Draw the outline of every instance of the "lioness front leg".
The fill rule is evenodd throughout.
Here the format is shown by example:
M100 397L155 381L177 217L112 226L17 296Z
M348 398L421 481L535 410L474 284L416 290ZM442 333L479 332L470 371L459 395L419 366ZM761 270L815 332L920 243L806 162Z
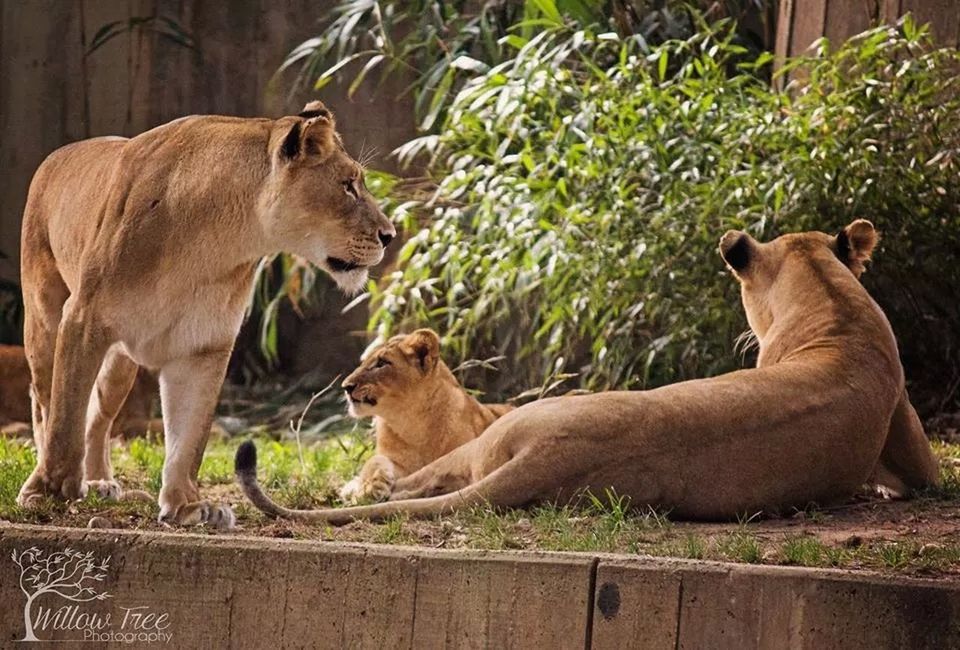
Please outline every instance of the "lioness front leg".
M388 498L393 488L396 476L396 469L390 459L383 455L377 454L366 461L358 474L340 489L339 496L345 503L356 504L365 501L382 501Z
M108 351L96 380L88 406L85 433L86 449L84 459L84 492L92 490L109 499L119 500L122 494L122 490L118 482L113 478L110 454L109 436L114 422L133 386L139 366L115 347Z
M229 348L200 354L170 362L161 369L159 379L165 438L166 455L162 476L162 486L159 498L160 522L184 526L206 524L219 528L232 528L236 520L229 505L212 503L200 499L197 480L214 413L230 354Z
M52 378L50 405L39 442L37 466L22 487L17 500L18 504L28 506L43 494L69 499L83 497L84 423L87 405L96 376L108 345L105 331L90 319L72 296L64 306L63 316L58 329Z

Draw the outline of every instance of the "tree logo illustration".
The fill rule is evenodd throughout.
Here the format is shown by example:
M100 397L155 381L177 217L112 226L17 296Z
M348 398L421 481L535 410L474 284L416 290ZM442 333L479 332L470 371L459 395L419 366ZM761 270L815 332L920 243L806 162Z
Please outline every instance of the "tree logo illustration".
M35 546L18 553L14 548L11 559L21 570L19 585L27 599L24 608L25 637L20 641L39 641L34 632L31 609L36 599L45 594L54 594L74 602L86 602L109 599L111 594L95 589L96 584L106 579L110 556L98 562L92 551L85 553L70 548L54 553L46 553Z

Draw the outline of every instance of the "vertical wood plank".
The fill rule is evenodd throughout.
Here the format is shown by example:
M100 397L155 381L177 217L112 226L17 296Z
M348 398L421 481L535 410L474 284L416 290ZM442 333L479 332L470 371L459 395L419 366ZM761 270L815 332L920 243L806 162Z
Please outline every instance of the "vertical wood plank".
M910 12L918 24L929 24L931 34L938 45L951 46L956 46L958 41L958 27L960 27L960 4L955 0L901 0L901 13Z
M827 6L827 0L808 0L797 4L794 11L793 26L793 33L791 37L789 55L796 56L805 53L812 43L824 35L824 30Z
M826 5L826 10L824 22L824 34L829 40L832 46L837 46L849 38L870 28L873 21L871 10L874 6L872 0L864 0L860 2L838 1L834 0Z
M791 41L793 30L794 0L781 0L779 4L776 31L775 48L774 71L779 70L783 65L790 52ZM775 86L778 90L782 89L785 84L788 80L782 77L777 77L774 81Z
M61 145L82 135L82 96L80 92L78 60L80 55L79 22L76 4L54 0L7 0L2 4L3 56L0 60L0 94L5 100L0 113L0 181L0 248L7 259L0 259L0 275L15 281L19 278L19 241L20 221L30 180L36 168L46 155Z
M901 14L901 0L881 0L881 6L880 21L884 23L893 23L898 19Z

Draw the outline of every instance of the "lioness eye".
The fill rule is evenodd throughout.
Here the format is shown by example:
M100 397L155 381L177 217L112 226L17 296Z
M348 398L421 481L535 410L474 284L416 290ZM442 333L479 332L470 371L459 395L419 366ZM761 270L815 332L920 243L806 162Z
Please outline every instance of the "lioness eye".
M390 365L390 362L384 358L380 357L377 361L375 365L376 368L381 368Z
M356 183L356 179L351 179L342 182L342 184L347 194L348 194L355 199L359 199L359 194Z

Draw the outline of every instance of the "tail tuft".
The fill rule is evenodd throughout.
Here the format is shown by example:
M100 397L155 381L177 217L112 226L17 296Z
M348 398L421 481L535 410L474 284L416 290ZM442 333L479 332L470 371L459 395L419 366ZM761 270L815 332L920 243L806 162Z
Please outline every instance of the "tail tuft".
M235 460L235 474L240 475L255 474L257 467L257 452L255 444L252 440L247 440L241 444L236 453Z

